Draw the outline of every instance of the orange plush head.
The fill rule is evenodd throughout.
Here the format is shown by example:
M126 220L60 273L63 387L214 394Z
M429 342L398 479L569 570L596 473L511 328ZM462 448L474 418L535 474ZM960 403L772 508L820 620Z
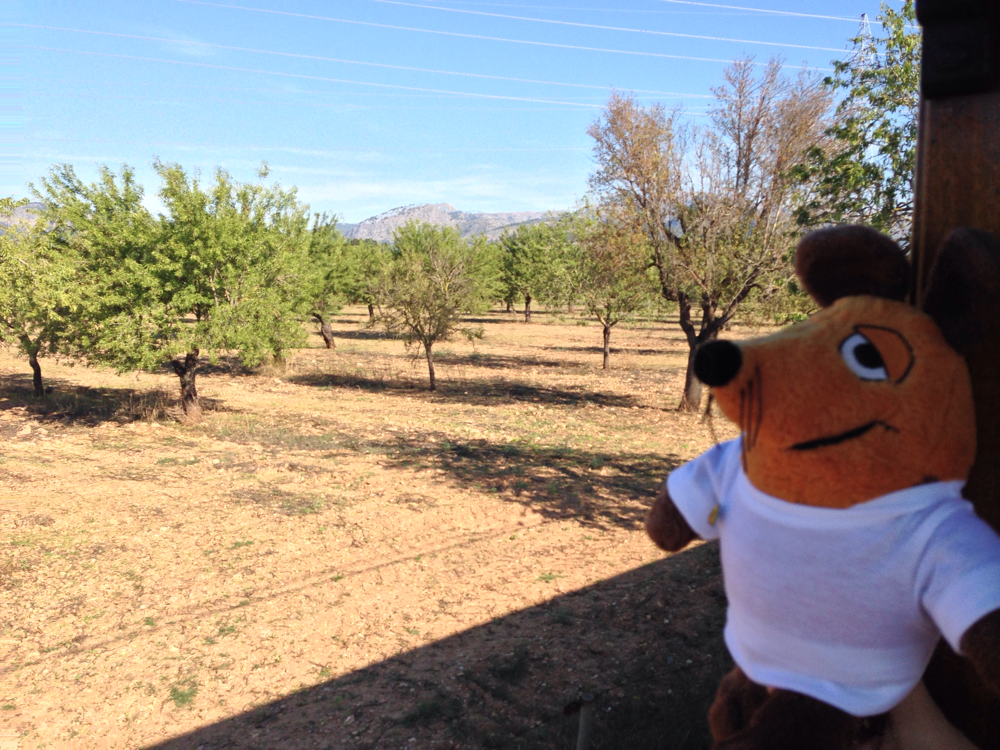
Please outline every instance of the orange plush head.
M890 239L863 227L838 227L809 234L798 246L796 269L807 290L823 308L810 319L771 336L737 344L720 340L703 345L695 357L695 373L710 387L724 414L742 428L745 472L753 485L767 494L793 503L843 508L922 483L967 478L975 456L976 436L972 393L967 366L933 317L904 303L909 268L903 251Z

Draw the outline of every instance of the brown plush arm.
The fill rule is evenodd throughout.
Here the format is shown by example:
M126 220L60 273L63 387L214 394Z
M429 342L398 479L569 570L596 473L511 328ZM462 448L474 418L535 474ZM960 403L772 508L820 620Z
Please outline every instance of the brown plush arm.
M974 667L987 686L1000 696L1000 610L996 610L983 617L968 629L961 639L962 652Z
M680 550L698 536L691 528L673 503L664 484L657 494L653 505L648 514L646 522L646 530L651 539L663 550L673 552Z
M748 726L729 737L714 737L713 750L848 750L852 747L860 724L860 720L836 708L811 697L785 690L773 690L749 720Z

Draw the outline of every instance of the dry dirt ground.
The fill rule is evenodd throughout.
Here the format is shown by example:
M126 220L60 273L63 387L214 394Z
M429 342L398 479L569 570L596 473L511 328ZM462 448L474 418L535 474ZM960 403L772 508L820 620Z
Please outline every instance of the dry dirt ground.
M441 344L437 352L439 391L427 393L425 364L364 325L365 310L348 308L335 325L338 348L295 351L284 370L248 374L223 362L207 365L197 384L208 409L200 425L173 420L176 377L167 373L125 376L49 360L42 363L53 392L43 403L31 398L27 366L8 350L0 358L0 748L574 748L580 695L595 694L593 748L705 748L705 709L728 661L720 636L724 606L715 547L703 544L667 559L646 538L641 524L658 482L677 464L735 433L730 425L676 412L687 351L677 326L651 321L615 329L611 371L601 372L598 326L539 313L530 326L499 310L483 315L484 341Z

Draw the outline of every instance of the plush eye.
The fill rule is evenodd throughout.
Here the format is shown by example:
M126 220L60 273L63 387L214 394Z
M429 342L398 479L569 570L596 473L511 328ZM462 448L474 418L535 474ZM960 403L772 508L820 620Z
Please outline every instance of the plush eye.
M871 381L888 380L889 375L881 354L868 338L859 333L854 333L841 344L840 350L842 357L850 370L861 379Z

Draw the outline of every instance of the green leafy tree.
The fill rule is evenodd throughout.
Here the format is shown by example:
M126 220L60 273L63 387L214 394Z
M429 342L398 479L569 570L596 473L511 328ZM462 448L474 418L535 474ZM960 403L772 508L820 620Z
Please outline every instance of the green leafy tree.
M391 259L382 270L377 295L380 312L375 318L385 329L400 336L408 346L422 346L428 367L430 390L437 389L432 347L439 341L447 340L460 333L472 338L482 337L482 329L463 325L462 316L487 308L497 286L496 255L482 236L465 242L457 229L411 221L395 231Z
M134 171L125 165L117 174L105 166L100 167L98 181L87 185L78 178L70 164L55 165L32 191L44 206L35 225L34 236L40 257L58 264L71 263L75 269L71 286L72 296L59 311L59 347L65 352L87 358L91 352L91 346L106 338L109 328L128 323L130 300L152 300L156 285L155 279L141 262L143 255L148 253L157 231L156 221L142 204L143 188L135 182ZM143 329L124 327L116 344L124 354L132 352Z
M343 301L350 292L351 282L346 240L337 228L337 219L324 214L315 215L309 236L303 292L304 303L309 315L319 324L319 331L327 349L336 348L331 323L332 316L340 311Z
M503 299L511 302L519 297L524 300L524 322L531 322L531 305L533 301L545 299L552 300L560 296L560 282L564 279L560 271L566 238L562 227L555 223L547 222L534 224L521 224L512 231L505 230L498 241L501 248L501 284Z
M256 366L302 340L304 334L298 318L306 259L308 220L306 207L296 200L295 191L235 181L220 169L206 188L177 165L157 162L154 166L163 183L159 192L167 213L155 221L141 205L142 191L126 166L119 176L102 167L100 182L87 186L67 166L55 167L37 192L46 205L45 218L53 225L53 242L75 249L80 256L84 295L75 318L74 346L89 361L114 367L118 372L157 368L168 362L180 380L182 405L188 418L196 419L202 414L195 381L202 352L213 358L223 351L235 351L246 366Z
M0 215L5 215L13 212L16 208L27 204L30 201L26 198L17 199L11 196L6 197L0 197Z
M73 310L73 298L78 289L75 264L70 254L57 252L45 240L43 228L37 224L34 229L19 228L10 230L0 237L0 339L16 346L27 358L33 374L33 392L36 397L44 397L45 391L39 358L47 354L55 353L67 330L67 321Z
M391 254L387 247L373 240L351 240L345 250L345 260L347 269L345 294L348 301L353 304L363 304L367 306L370 321L375 321L375 307L377 303L377 289L384 268Z
M603 206L595 210L587 208L575 215L572 220L574 242L573 273L579 280L580 298L584 307L602 325L603 355L603 370L610 367L610 341L612 330L617 324L632 317L656 299L657 289L650 272L647 239L644 231L632 221L633 217L619 207Z
M797 219L804 227L832 223L865 223L905 243L910 235L913 205L913 180L916 151L921 35L915 27L916 20L913 0L907 0L897 12L882 2L879 18L881 33L873 38L855 37L853 51L845 61L834 61L835 73L824 82L832 91L843 92L835 123L827 131L833 143L819 144L810 150L810 159L796 170L799 179L811 187L798 209Z

